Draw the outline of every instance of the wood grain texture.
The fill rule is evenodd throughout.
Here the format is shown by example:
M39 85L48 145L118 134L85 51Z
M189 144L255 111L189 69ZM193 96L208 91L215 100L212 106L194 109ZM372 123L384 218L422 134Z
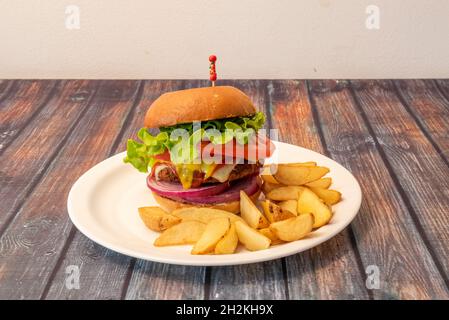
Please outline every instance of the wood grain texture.
M13 80L0 80L0 107L2 106L1 102L9 96L9 95L14 94L14 87L17 83L17 81Z
M0 213L0 236L26 197L30 195L34 186L41 177L55 154L59 152L65 140L71 133L70 128L75 124L86 108L97 87L97 83L86 81L72 81L64 84L56 99L49 101L32 121L21 132L0 157L0 182L2 186L0 190L0 201L2 209Z
M374 140L367 128L348 89L329 88L325 90L321 81L311 81L310 87L324 89L319 91L312 89L312 99L317 109L328 149L331 157L342 164L352 172L358 180L362 188L363 200L361 210L352 224L355 236L364 266L375 265L379 267L381 283L379 289L370 291L375 299L417 299L448 298L448 293L444 281L441 277L427 248L414 224L413 220L394 183L390 176L381 156L378 151Z
M61 83L57 81L37 80L29 80L25 81L20 81L20 83L14 94L9 94L0 104L0 156L8 146L19 133L22 128L35 116L39 113L40 109L46 105L50 100L55 98L61 88Z
M146 287L138 282L129 283L129 276L133 271L135 259L116 253L94 243L82 234L77 233L63 258L49 289L46 299L119 299L126 296L126 291L131 291L130 295L151 297L153 286ZM177 90L185 86L186 81L146 81L142 91L142 95L132 113L122 129L121 137L112 151L112 154L126 150L126 142L128 138L136 138L136 133L143 125L143 119L148 106L161 94L168 91ZM68 265L78 265L80 272L80 290L67 290L64 283L66 277L65 270ZM196 288L182 288L184 292L196 291L203 287L204 277L196 277L202 273L191 269L182 271L192 282L180 282L176 285L180 288L184 286L191 285ZM142 275L134 275L134 277L147 277L146 273L154 267L148 262L144 267L140 261L136 269L136 273L142 272ZM165 290L166 298L174 297L173 292ZM176 297L182 298L177 291ZM170 272L168 268L163 271ZM158 293L160 297L163 293Z
M245 265L221 267L214 267L210 268L210 283L208 289L208 299L286 299L286 287L284 279L284 272L282 259L278 259L270 262ZM270 120L266 107L266 97L267 99L266 85L264 81L239 81L226 81L222 85L230 85L239 88L249 96L258 110L264 111L267 116L265 128L269 128Z
M370 298L366 290L357 259L358 254L354 249L350 239L350 234L348 228L338 236L310 250L287 258L286 263L289 295L290 299L351 299L355 297L362 299ZM272 127L279 129L279 137L281 141L292 143L324 154L325 149L320 139L318 124L315 122L304 81L270 81L267 86L269 97L269 111L272 117Z
M449 168L409 114L401 103L394 91L390 81L379 81L373 82L362 81L354 83L356 100L360 108L379 144L380 150L388 161L390 174L397 180L397 186L410 210L415 222L435 260L447 284L448 284L449 262L449 228L441 227L449 225L449 178Z
M127 115L138 90L139 81L105 81L101 86L85 114L68 139L59 153L51 163L43 178L34 189L33 196L27 199L8 228L0 239L0 280L2 284L0 288L0 298L12 299L17 298L40 298L64 248L73 227L67 215L65 199L72 184L83 172L106 157L111 151L111 146L114 142Z
M447 165L449 165L449 103L438 88L436 82L427 80L402 80L395 83L401 101L415 120L419 125L421 130L425 133L427 139L430 140L437 152L441 154Z
M199 267L181 266L157 263L141 260L137 260L125 298L128 299L173 299L177 300L182 299L188 300L199 299L204 299L204 289L205 267Z
M331 156L353 172L360 182L364 196L361 211L350 227L326 243L297 255L264 263L230 267L184 267L137 260L111 251L93 242L78 232L69 221L66 210L67 193L74 181L92 165L113 154L124 150L127 138L134 137L151 102L163 92L184 88L210 85L208 81L145 81L144 87L140 81L88 81L78 80L60 81L0 80L0 147L0 234L0 299L26 298L71 299L314 299L413 299L449 299L448 276L449 169L447 164L449 80L363 81L352 81L352 89L346 81L311 81L309 93L305 81L227 80L219 83L237 86L250 95L257 107L268 114L266 128L278 128L281 141L296 144ZM366 290L364 268L376 264L380 269L381 288L377 290ZM66 269L70 264L80 267L80 290L69 290L65 287Z
M445 97L447 102L449 102L449 79L438 79L434 81L443 96Z

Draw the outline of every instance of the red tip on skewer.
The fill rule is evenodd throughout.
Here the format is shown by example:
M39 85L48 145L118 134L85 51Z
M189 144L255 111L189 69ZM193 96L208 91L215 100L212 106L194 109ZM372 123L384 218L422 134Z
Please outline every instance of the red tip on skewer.
M212 81L212 86L215 86L215 81L217 80L217 76L215 67L215 63L217 59L218 58L214 55L210 55L212 56L209 56L210 66L210 81Z

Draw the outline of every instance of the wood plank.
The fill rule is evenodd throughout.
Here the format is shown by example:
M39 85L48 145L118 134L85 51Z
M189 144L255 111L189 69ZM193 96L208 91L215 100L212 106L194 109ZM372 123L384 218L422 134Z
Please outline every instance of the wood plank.
M21 80L14 94L9 94L0 104L0 154L2 154L7 147L20 132L23 127L35 116L39 113L40 109L52 99L55 99L56 94L60 92L61 87L61 83L57 81L41 80Z
M351 243L350 230L347 228L337 236L319 246L307 251L287 258L286 263L289 294L290 299L350 299L356 297L360 299L369 299L358 263L358 254ZM308 148L321 153L325 152L319 133L319 125L315 122L312 108L309 102L307 91L304 81L273 81L268 83L269 101L268 101L273 127L279 129L279 137L282 141Z
M183 269L182 272L190 281L170 280L173 285L183 290L175 291L171 290L161 291L154 291L156 279L171 277L171 273L179 274L179 268L173 268L163 267L159 264L150 262L138 261L130 285L129 283L136 259L121 255L96 244L83 235L77 232L64 257L53 279L46 298L51 299L118 299L124 297L140 297L189 298L189 293L203 291L204 269L199 268ZM149 106L159 95L165 92L179 89L185 86L186 81L146 81L143 90L142 97L136 107L130 115L129 121L124 124L122 137L112 153L120 152L126 150L126 139L131 138L136 138L136 133L143 124L143 117ZM65 287L66 269L68 265L78 265L80 272L80 282L81 290L69 290ZM147 279L151 277L155 278L149 281L143 281L138 279ZM156 269L157 273L152 274Z
M200 267L182 266L157 263L142 260L138 260L135 266L127 293L126 294L126 299L142 299L146 300L153 299L170 299L181 300L204 299L204 285L205 267Z
M9 96L9 95L14 93L14 87L17 82L16 80L0 80L0 107L2 106L1 102Z
M119 134L124 121L137 94L139 86L139 81L105 81L101 86L87 111L45 173L44 177L37 185L32 194L25 202L8 228L0 239L0 298L6 299L23 298L32 299L40 298L65 246L74 229L67 215L65 199L69 190L73 183L84 171L105 158L111 151L111 146Z
M401 80L394 83L401 101L414 119L418 123L420 128L437 151L443 158L448 166L449 164L449 103L438 88L435 81L429 80Z
M361 210L352 224L355 236L364 266L375 265L380 268L380 289L370 291L375 299L417 299L444 298L448 295L444 282L439 273L430 254L421 238L408 209L389 174L382 158L377 149L374 141L357 109L350 91L346 88L341 90L330 88L313 93L312 98L322 124L323 132L331 157L342 164L352 172L358 180L362 188L363 200ZM312 81L310 86L323 88L323 83L319 81ZM380 104L379 109L384 108Z
M449 79L438 79L434 81L443 96L445 97L447 102L449 102Z
M410 116L398 98L390 81L360 81L355 83L354 94L362 116L366 118L369 125L368 129L374 134L382 156L387 160L387 170L391 174L400 193L423 239L447 285L448 285L449 259L449 228L445 227L449 224L449 198L447 192L449 188L449 169L435 149L419 128L417 124ZM429 275L436 284L439 275L431 273Z
M65 82L57 98L48 102L40 112L38 116L33 119L29 126L21 130L20 134L16 137L8 149L3 153L0 162L0 182L2 186L0 190L0 201L2 209L0 213L0 235L7 226L20 206L39 180L55 154L60 151L61 145L71 132L70 128L77 123L77 119L82 115L98 85L96 82L78 81Z
M262 263L244 265L210 268L210 275L209 294L207 298L212 299L286 299L286 290L282 262L281 258L273 261ZM219 82L224 85L231 85L240 89L249 95L256 107L264 112L270 118L266 105L266 82L254 80L232 81ZM266 129L270 122L268 118L265 127Z

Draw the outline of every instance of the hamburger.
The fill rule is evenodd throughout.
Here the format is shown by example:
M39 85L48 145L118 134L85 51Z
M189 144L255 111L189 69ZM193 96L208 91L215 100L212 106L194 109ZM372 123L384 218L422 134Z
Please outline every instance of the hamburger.
M176 91L163 94L152 103L145 115L144 126L137 134L139 141L129 139L127 145L127 154L123 162L133 165L138 171L148 174L146 182L154 197L161 207L170 212L175 209L189 206L210 207L238 213L240 209L239 203L241 189L253 200L257 199L260 193L260 182L259 173L265 159L273 153L274 145L263 133L262 127L265 121L265 114L257 111L249 97L237 88L229 86L214 86Z

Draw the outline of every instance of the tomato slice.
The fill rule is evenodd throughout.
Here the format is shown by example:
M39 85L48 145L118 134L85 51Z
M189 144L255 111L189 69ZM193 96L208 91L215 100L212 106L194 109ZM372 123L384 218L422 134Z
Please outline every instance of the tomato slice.
M155 159L160 160L166 161L170 161L171 157L170 159L170 154L168 150L166 150L166 151L160 154L154 156Z
M203 149L208 148L206 156L222 155L223 164L225 158L244 159L255 162L262 160L271 156L275 149L273 142L268 137L262 136L254 136L248 144L242 145L240 144L234 139L223 145L214 145L208 141L201 141L201 151L204 156ZM170 154L168 150L162 153L153 157L158 160L170 162Z
M224 145L214 145L210 156L221 155L224 157L245 159L254 162L262 160L269 157L274 153L275 147L273 143L269 138L261 136L255 136L248 144L242 145L240 144L234 139L226 144Z

